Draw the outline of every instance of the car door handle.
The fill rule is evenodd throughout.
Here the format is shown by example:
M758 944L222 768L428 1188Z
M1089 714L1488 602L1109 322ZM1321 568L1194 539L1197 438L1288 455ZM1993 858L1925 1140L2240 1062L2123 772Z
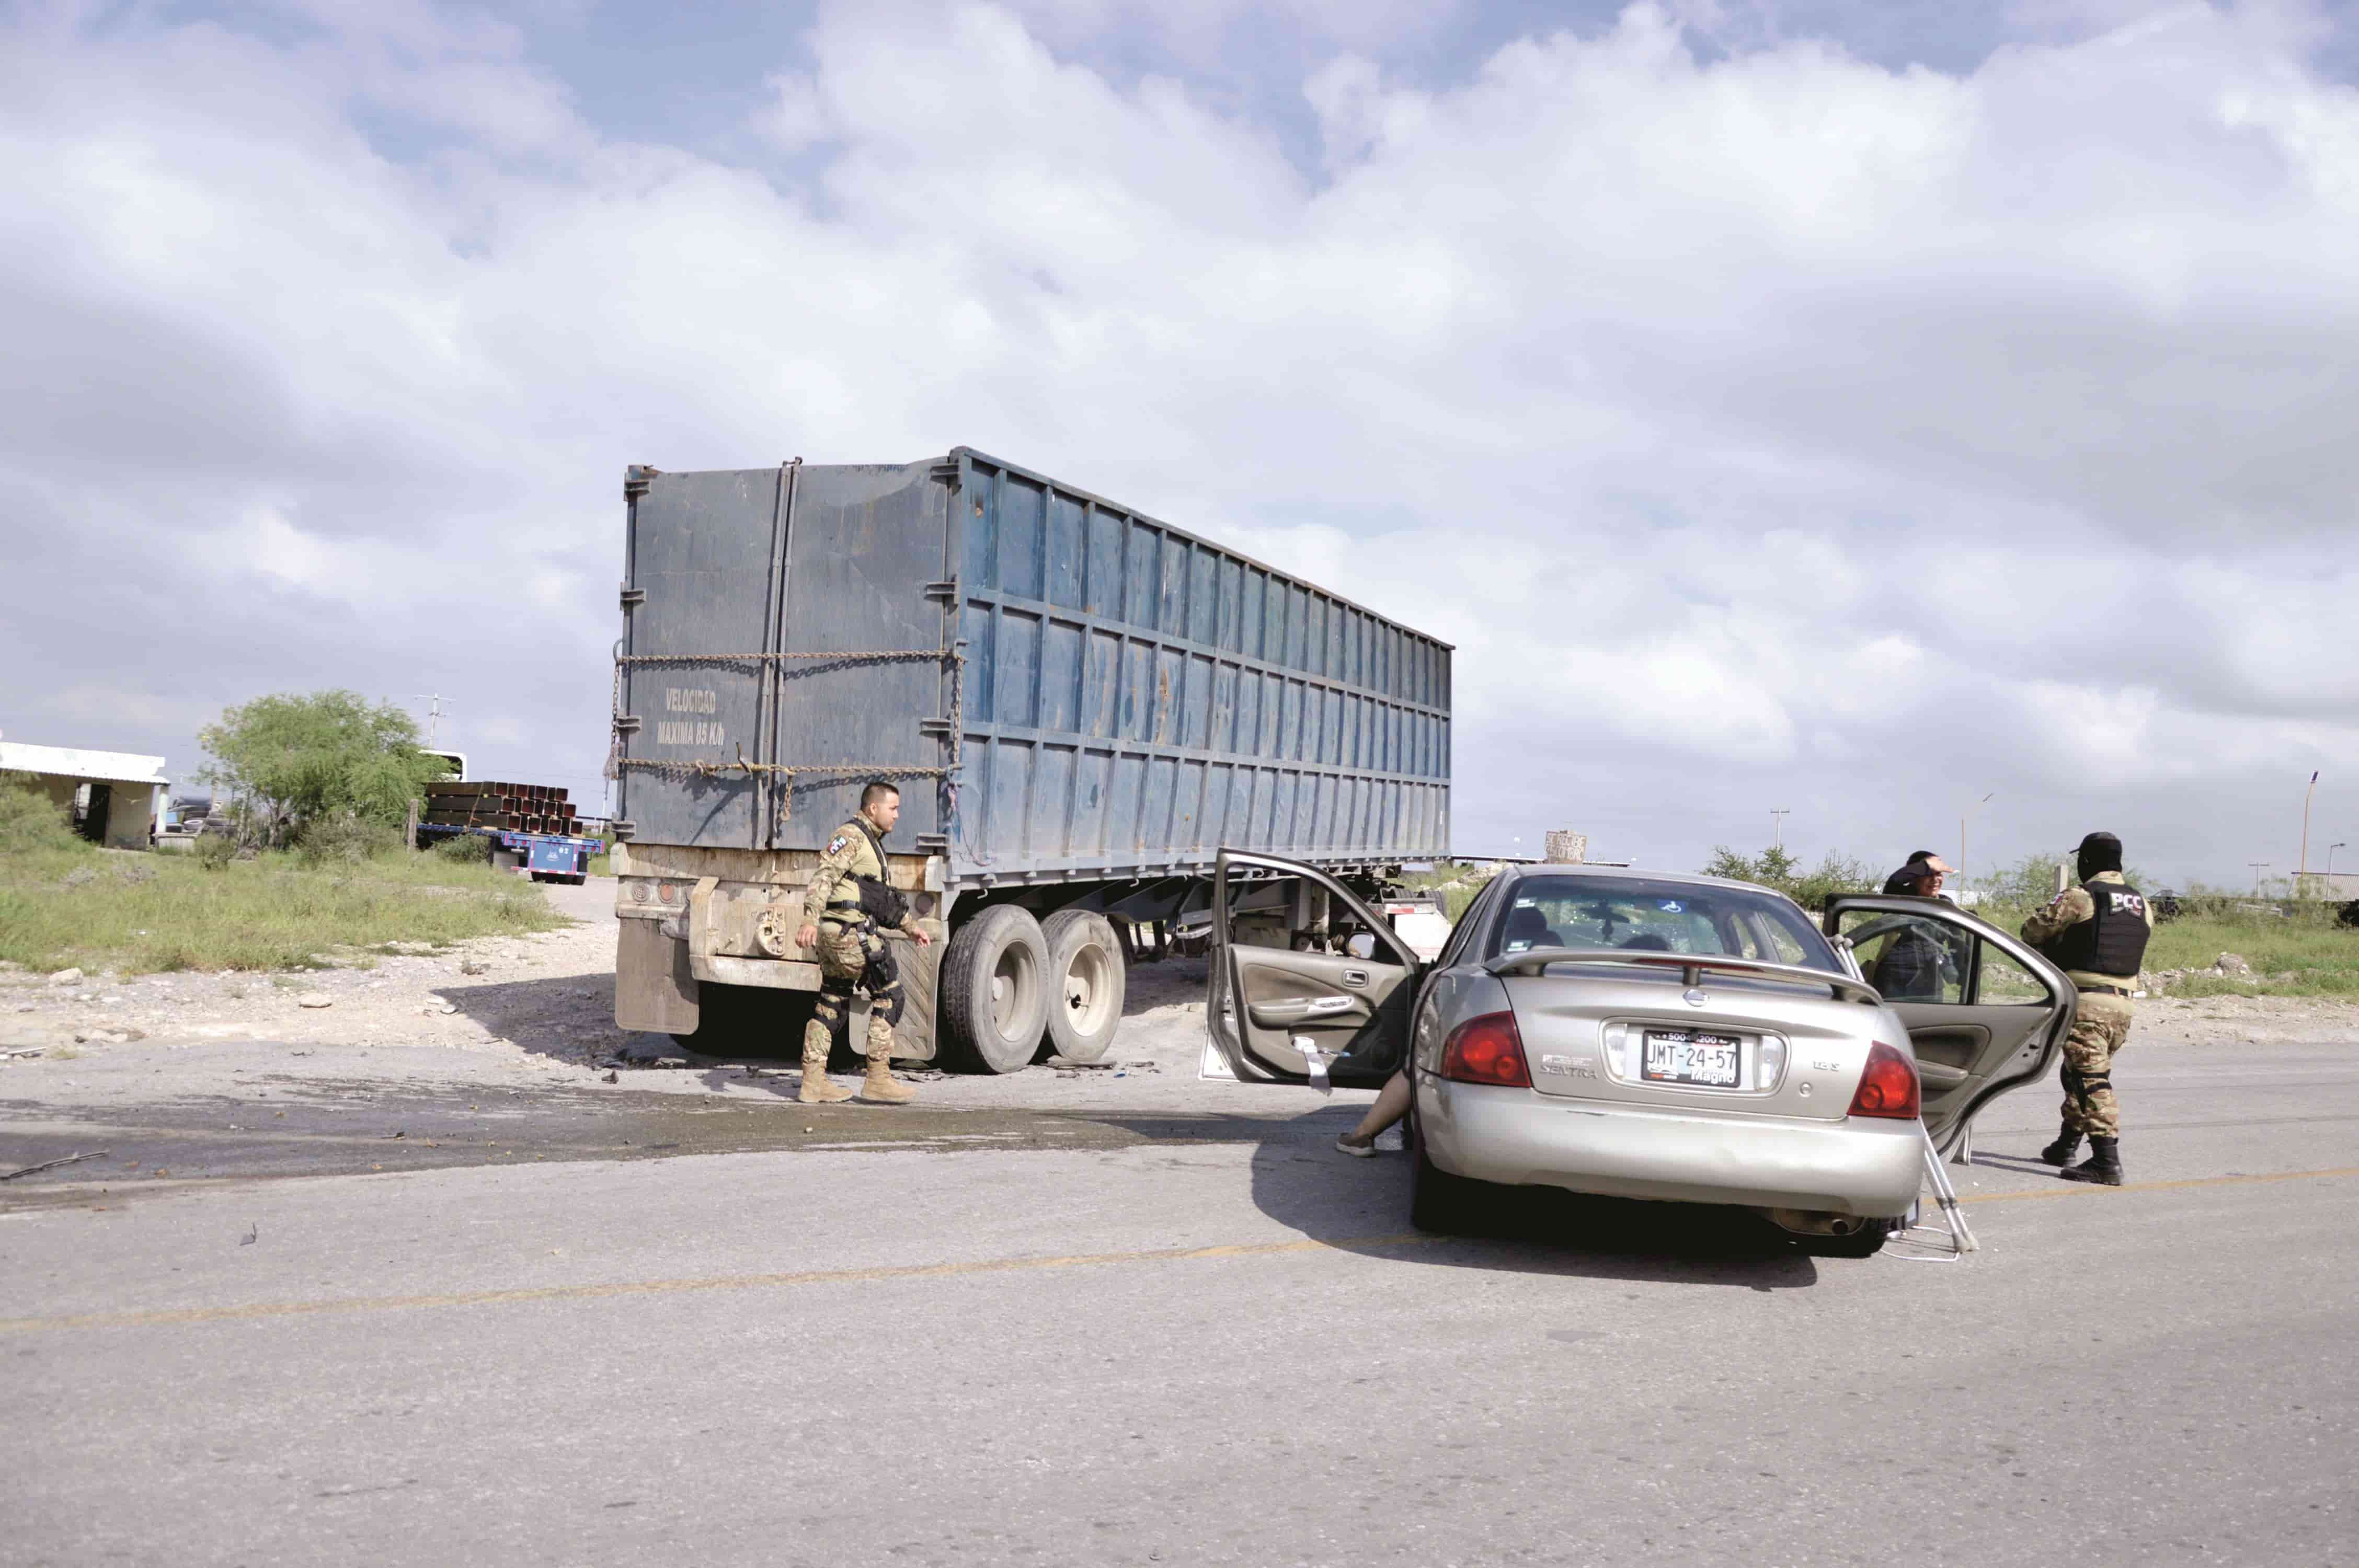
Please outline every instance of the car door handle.
M1364 988L1368 984L1369 977L1367 971L1357 969L1346 969L1342 972L1341 980L1344 986Z
M1256 1017L1275 1021L1294 1021L1310 1017L1332 1014L1353 1009L1357 1004L1355 999L1343 996L1328 996L1312 999L1253 1004L1252 1011Z

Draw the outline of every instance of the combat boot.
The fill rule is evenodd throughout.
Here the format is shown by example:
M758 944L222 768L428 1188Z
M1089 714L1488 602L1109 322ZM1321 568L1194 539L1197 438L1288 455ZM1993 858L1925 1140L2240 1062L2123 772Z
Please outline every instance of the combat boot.
M2068 1168L2060 1173L2063 1179L2118 1186L2124 1184L2124 1173L2118 1152L2118 1138L2091 1134L2092 1155L2090 1159L2080 1165Z
M890 1070L889 1056L870 1056L867 1060L866 1075L859 1093L864 1101L886 1104L907 1104L915 1098L915 1089L893 1078Z
M2040 1160L2052 1165L2061 1167L2070 1165L2074 1156L2078 1152L2082 1135L2079 1129L2068 1122L2063 1124L2056 1141L2040 1151L2038 1156Z
M807 1045L802 1060L801 1082L797 1098L799 1103L806 1105L840 1102L853 1098L854 1091L840 1087L827 1077L828 1052L824 1046L815 1053Z

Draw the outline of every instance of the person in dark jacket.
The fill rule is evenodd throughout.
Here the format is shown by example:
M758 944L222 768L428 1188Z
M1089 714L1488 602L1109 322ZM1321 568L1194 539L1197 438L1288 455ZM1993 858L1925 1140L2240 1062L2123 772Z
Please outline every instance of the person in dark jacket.
M1936 928L1910 920L1888 941L1868 980L1889 1000L1940 1000L1957 978L1956 964ZM1930 851L1922 851L1886 880L1882 892L1887 895L1937 898L1950 868Z

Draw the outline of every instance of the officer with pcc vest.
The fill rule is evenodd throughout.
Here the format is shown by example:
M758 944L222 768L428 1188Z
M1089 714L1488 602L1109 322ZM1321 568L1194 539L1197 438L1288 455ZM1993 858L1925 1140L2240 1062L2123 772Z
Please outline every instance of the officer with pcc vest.
M2020 935L2068 974L2079 991L2076 1021L2063 1046L2061 1131L2039 1156L2071 1180L2121 1185L2124 1174L2119 1154L2119 1109L2111 1080L2112 1063L2125 1043L2133 1017L2132 998L2153 924L2144 895L2125 880L2121 841L2110 833L2095 832L2083 838L2077 852L2081 885L2063 891L2024 923ZM2091 1158L2076 1167L2069 1164L2084 1135L2092 1145Z

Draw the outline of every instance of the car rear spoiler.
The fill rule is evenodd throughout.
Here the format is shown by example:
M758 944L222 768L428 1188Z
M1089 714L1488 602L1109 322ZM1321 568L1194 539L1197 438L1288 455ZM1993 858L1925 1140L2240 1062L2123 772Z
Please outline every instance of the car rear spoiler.
M1883 1003L1879 991L1864 982L1819 969L1726 956L1672 954L1648 950L1634 951L1549 947L1503 955L1485 961L1483 967L1495 977L1536 976L1551 964L1603 965L1680 971L1690 989L1699 985L1705 970L1784 983L1828 987L1836 999L1854 1000L1872 1007Z

